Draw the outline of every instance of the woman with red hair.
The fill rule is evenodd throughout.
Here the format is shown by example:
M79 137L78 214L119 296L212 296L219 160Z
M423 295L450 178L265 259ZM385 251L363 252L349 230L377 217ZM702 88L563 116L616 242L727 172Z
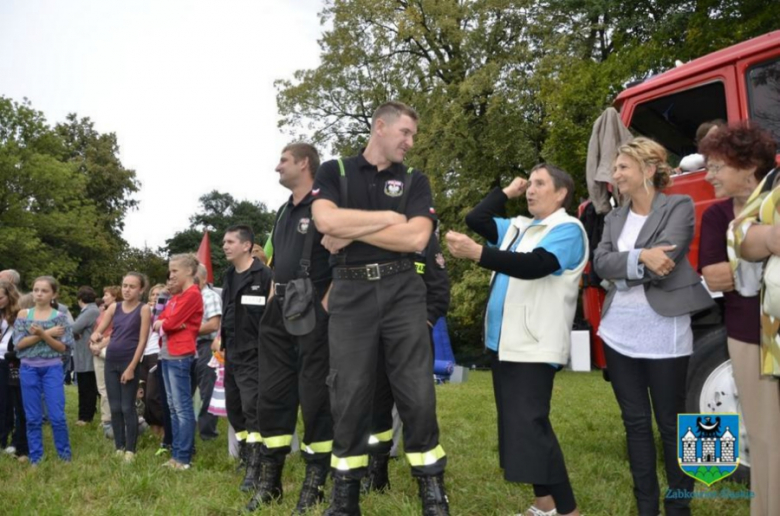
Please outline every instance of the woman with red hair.
M710 290L723 292L724 316L733 375L737 388L750 447L751 489L755 494L751 499L751 515L780 514L780 492L776 489L780 478L780 449L775 445L777 430L780 426L780 393L777 378L761 375L761 311L759 293L761 286L761 264L749 261L752 257L744 255L737 242L742 241L754 218L750 214L760 203L759 183L772 186L777 173L768 176L774 168L777 145L767 131L741 123L718 128L701 142L699 150L706 157L707 179L713 186L717 198L726 199L709 207L702 216L699 266Z

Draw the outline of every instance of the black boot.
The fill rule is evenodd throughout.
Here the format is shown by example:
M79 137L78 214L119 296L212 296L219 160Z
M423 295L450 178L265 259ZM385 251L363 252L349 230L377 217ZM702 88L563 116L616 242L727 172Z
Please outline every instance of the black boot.
M449 507L444 485L443 474L432 476L424 476L416 478L419 486L419 492L422 505L422 512L423 516L449 516Z
M329 468L327 464L308 463L306 466L306 471L298 503L293 513L294 516L305 514L309 509L322 502L324 498L324 487L327 477Z
M366 494L371 491L383 492L390 489L390 485L388 471L388 465L390 457L389 454L369 454L368 474L362 481L362 492Z
M236 468L236 472L245 470L247 465L247 445L246 441L242 440L238 442L238 454L239 462Z
M343 473L337 471L333 473L333 488L331 496L330 505L322 516L361 516L359 502L360 490L361 486L360 479L351 478Z
M244 492L252 491L256 487L260 461L262 443L256 442L254 443L246 443L246 460L247 464L244 478L240 486L240 490Z
M259 477L257 483L257 488L252 498L246 507L247 511L252 512L264 505L274 502L281 503L283 496L283 491L281 479L284 465L284 458L281 462L269 460L267 457L261 457L259 464Z

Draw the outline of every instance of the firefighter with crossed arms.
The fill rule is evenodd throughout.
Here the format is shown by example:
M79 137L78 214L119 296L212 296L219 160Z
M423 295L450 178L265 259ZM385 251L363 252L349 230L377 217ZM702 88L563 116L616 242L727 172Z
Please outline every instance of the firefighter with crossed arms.
M367 473L372 410L378 360L384 360L387 375L404 427L406 455L418 484L424 515L449 515L443 476L447 458L439 440L434 387L432 380L433 360L426 321L426 289L421 276L415 272L413 254L422 251L428 244L436 220L428 178L421 173L405 166L403 161L417 131L417 114L412 108L397 102L388 102L377 109L372 118L371 136L366 148L357 156L326 162L318 170L313 189L313 218L318 230L324 234L323 245L337 255L328 299L329 321L330 372L327 378L334 429L331 465L334 482L330 505L325 516L358 515L361 480Z

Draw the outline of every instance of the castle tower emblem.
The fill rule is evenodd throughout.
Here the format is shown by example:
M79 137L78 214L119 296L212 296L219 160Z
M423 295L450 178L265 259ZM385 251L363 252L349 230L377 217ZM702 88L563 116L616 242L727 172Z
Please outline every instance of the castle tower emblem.
M737 468L739 464L739 445L738 441L739 431L739 414L679 414L678 419L678 461L681 468L685 473L703 482L708 486L732 474Z

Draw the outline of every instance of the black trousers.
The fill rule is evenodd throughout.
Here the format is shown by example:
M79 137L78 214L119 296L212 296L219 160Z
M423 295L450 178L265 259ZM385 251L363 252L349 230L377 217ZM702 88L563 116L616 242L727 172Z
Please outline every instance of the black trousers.
M158 353L157 362L157 366L155 370L155 385L157 393L158 393L162 417L162 424L164 431L162 446L172 449L173 438L171 415L170 408L167 401L167 392L165 388L165 384L162 371L162 366Z
M369 452L372 454L385 455L391 452L393 445L393 420L392 409L395 403L383 360L377 360L376 384L373 405L371 429L371 436L369 440ZM432 356L434 358L433 329L428 325L428 333ZM431 381L433 381L432 370L431 371Z
M13 432L14 424L14 412L13 401L11 397L9 382L9 368L6 360L0 358L0 448L6 448L9 444L9 438Z
M23 405L21 387L17 385L9 387L10 398L12 402L14 411L14 427L12 440L12 444L16 449L16 457L27 456L29 451L27 436L26 417Z
M216 380L216 370L208 365L212 356L211 347L211 340L197 342L197 349L198 355L195 365L195 376L202 403L197 420L198 431L202 439L207 440L218 437L217 426L218 418L207 411Z
M658 514L660 492L656 469L656 451L652 426L653 413L661 436L665 467L669 488L673 490L693 491L694 479L685 474L679 466L677 456L677 414L685 412L686 384L689 357L662 359L639 359L626 356L605 345L605 355L612 387L621 410L621 414L626 432L629 462L634 484L634 492L640 516ZM664 499L665 515L690 515L690 499L684 498Z
M507 481L533 484L538 497L553 494L558 511L562 513L571 512L577 507L569 481L563 453L549 418L554 379L557 369L546 363L530 363L499 361L497 353L492 353L492 366L494 393L496 402L499 452L499 464Z
M125 383L121 383L121 377L131 361L118 362L106 360L105 367L105 380L111 414L111 420L116 450L135 452L138 434L138 416L135 408L139 381L138 376L134 375L133 379Z
M304 425L304 436L301 448L304 459L308 462L328 462L332 450L333 428L326 381L329 371L328 316L319 301L315 300L316 325L312 332L303 336L293 336L286 331L283 320L281 299L274 296L266 308L260 327L259 364L263 387L260 391L259 415L260 431L263 438L262 454L282 460L289 451L297 421L298 407L300 402Z
M259 374L259 360L257 347L243 351L232 350L229 341L225 348L225 386L226 408L228 420L236 433L245 431L250 432L260 432L258 416Z
M439 442L435 393L432 378L432 358L426 322L425 286L421 277L412 270L376 280L334 280L329 297L330 319L329 323L330 369L328 381L334 426L334 436L332 466L350 476L362 477L366 471L372 422L371 417L376 384L378 361L384 362L391 391L404 427L405 450L414 476L431 475L442 473L447 461Z
M143 385L144 419L149 425L164 426L164 419L160 388L161 378L157 373L156 367L159 368L158 361L159 353L144 355L136 370L139 377L139 390Z
M96 413L99 395L96 376L94 371L89 371L85 372L76 372L78 392L78 420L88 422L93 420Z

